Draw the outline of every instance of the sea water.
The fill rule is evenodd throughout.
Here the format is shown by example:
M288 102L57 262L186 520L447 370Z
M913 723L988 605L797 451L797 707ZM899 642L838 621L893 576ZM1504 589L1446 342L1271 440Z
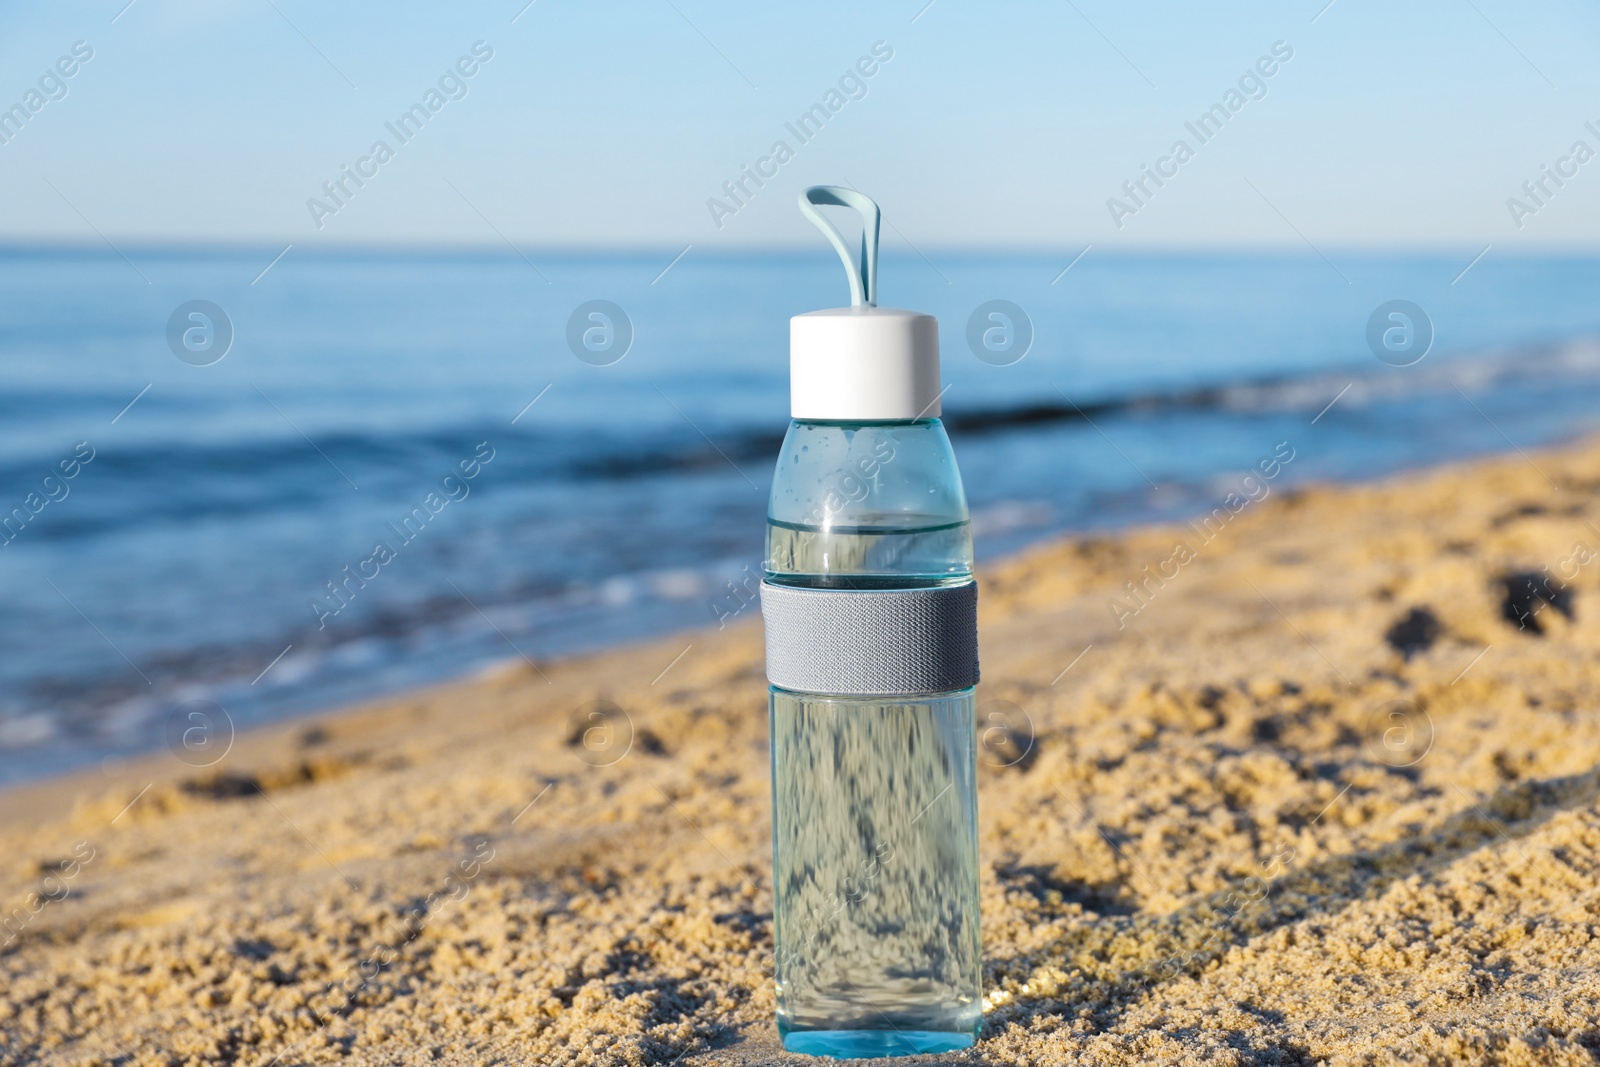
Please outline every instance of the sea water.
M467 674L518 652L539 661L753 613L774 422L787 410L788 365L774 357L772 324L835 293L814 252L690 253L652 286L672 252L549 253L550 286L527 287L528 264L513 252L313 249L299 245L251 285L283 246L195 249L0 248L0 285L11 297L0 334L0 514L11 515L82 441L97 457L0 549L0 777L2 784L166 746L166 722L197 697L219 703L238 730ZM1344 256L1338 274L1314 254L1091 253L1051 288L1078 249L941 254L938 273L904 249L894 302L938 314L946 325L944 424L956 437L982 551L991 560L1057 534L1208 515L1280 441L1298 453L1270 488L1358 479L1519 447L1527 450L1594 430L1600 397L1600 256L1486 256L1453 288L1450 283L1477 249ZM651 347L602 372L569 352L561 330L574 309L600 292L621 303ZM1024 360L1002 369L971 357L956 325L997 292L1010 293L1032 316L1036 342ZM1397 369L1374 358L1362 332L1375 304L1395 294L1420 302L1439 328L1436 346L1418 365ZM239 327L235 350L213 367L195 368L169 353L162 332L173 308L198 295L220 303ZM398 546L391 531L486 441L496 458L410 545ZM382 539L400 555L362 588L352 577ZM329 585L358 594L322 625ZM858 467L829 487L848 498L870 479ZM908 456L899 448L881 471L886 480ZM646 684L664 666L640 664Z

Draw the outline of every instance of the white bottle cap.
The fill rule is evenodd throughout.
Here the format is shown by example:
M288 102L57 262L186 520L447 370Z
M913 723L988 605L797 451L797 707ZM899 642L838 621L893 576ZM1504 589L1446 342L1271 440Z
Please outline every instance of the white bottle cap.
M911 311L862 306L815 311L792 317L790 325L791 363L791 417L799 419L856 421L891 420L937 417L941 414L938 333L936 317Z
M791 318L791 416L798 419L854 421L903 420L939 416L941 395L937 320L929 314L876 307L878 234L881 214L877 204L852 189L817 185L800 194L800 211L825 234L842 259L850 282L853 306L811 312ZM838 230L815 209L820 204L852 207L863 216L863 237L859 265L854 262Z

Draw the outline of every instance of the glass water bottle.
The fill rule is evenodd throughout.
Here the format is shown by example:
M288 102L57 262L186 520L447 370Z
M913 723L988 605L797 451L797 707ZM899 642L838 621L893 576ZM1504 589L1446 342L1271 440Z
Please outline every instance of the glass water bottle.
M932 315L876 307L879 208L855 190L815 186L801 194L800 210L827 236L845 266L853 304L794 316L790 327L791 423L779 456L770 502L762 612L765 623L772 765L774 934L779 1033L790 1052L849 1058L944 1052L972 1046L981 1023L974 689L978 681L977 613L970 525L962 484L940 414L938 327ZM863 237L857 260L818 205L849 206L862 216Z
M942 1052L971 1046L981 1021L974 688L893 696L797 691L774 685L770 691L773 799L774 921L779 1032L788 1051L846 1057ZM770 503L765 579L772 586L832 592L835 597L877 592L955 589L972 584L972 545L964 495L950 444L938 418L863 423L795 420L781 451Z

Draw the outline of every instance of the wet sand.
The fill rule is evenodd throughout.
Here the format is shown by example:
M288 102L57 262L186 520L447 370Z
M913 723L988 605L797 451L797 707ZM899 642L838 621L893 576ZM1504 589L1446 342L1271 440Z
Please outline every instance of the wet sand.
M944 1062L1052 1064L1595 1063L1600 1054L1600 526L1600 442L1506 457L1362 487L1281 491L1210 521L1048 544L983 572L980 803L985 1023L979 1046ZM728 626L584 659L510 664L475 679L240 736L220 763L195 769L168 753L0 795L0 1062L80 1064L742 1064L786 1062L773 1028L767 725L759 624L753 607Z

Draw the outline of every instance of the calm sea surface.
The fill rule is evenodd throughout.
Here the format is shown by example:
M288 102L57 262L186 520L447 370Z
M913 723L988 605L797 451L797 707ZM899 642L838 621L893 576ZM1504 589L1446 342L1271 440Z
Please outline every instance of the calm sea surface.
M540 659L717 621L742 603L729 589L760 569L766 489L787 416L787 318L847 300L831 253L718 255L672 249L624 254L288 254L262 275L276 248L207 253L0 251L0 516L12 517L0 539L0 783L160 746L194 700L218 704L238 727L465 673L518 654ZM1055 534L1210 511L1284 441L1293 454L1271 491L1312 480L1346 480L1569 438L1600 422L1600 259L1486 257L1452 285L1473 251L1435 256L1089 255L1054 254L929 253L885 259L882 302L941 317L948 424L968 487L981 561ZM1365 336L1373 309L1394 298L1423 307L1435 336L1422 361L1402 368L1376 359ZM191 299L220 306L234 334L225 358L204 367L217 345L180 361L168 343L168 318ZM1029 351L978 359L967 343L969 317L988 300L1010 300L1032 321ZM567 320L589 300L612 301L632 323L628 352L575 357Z

